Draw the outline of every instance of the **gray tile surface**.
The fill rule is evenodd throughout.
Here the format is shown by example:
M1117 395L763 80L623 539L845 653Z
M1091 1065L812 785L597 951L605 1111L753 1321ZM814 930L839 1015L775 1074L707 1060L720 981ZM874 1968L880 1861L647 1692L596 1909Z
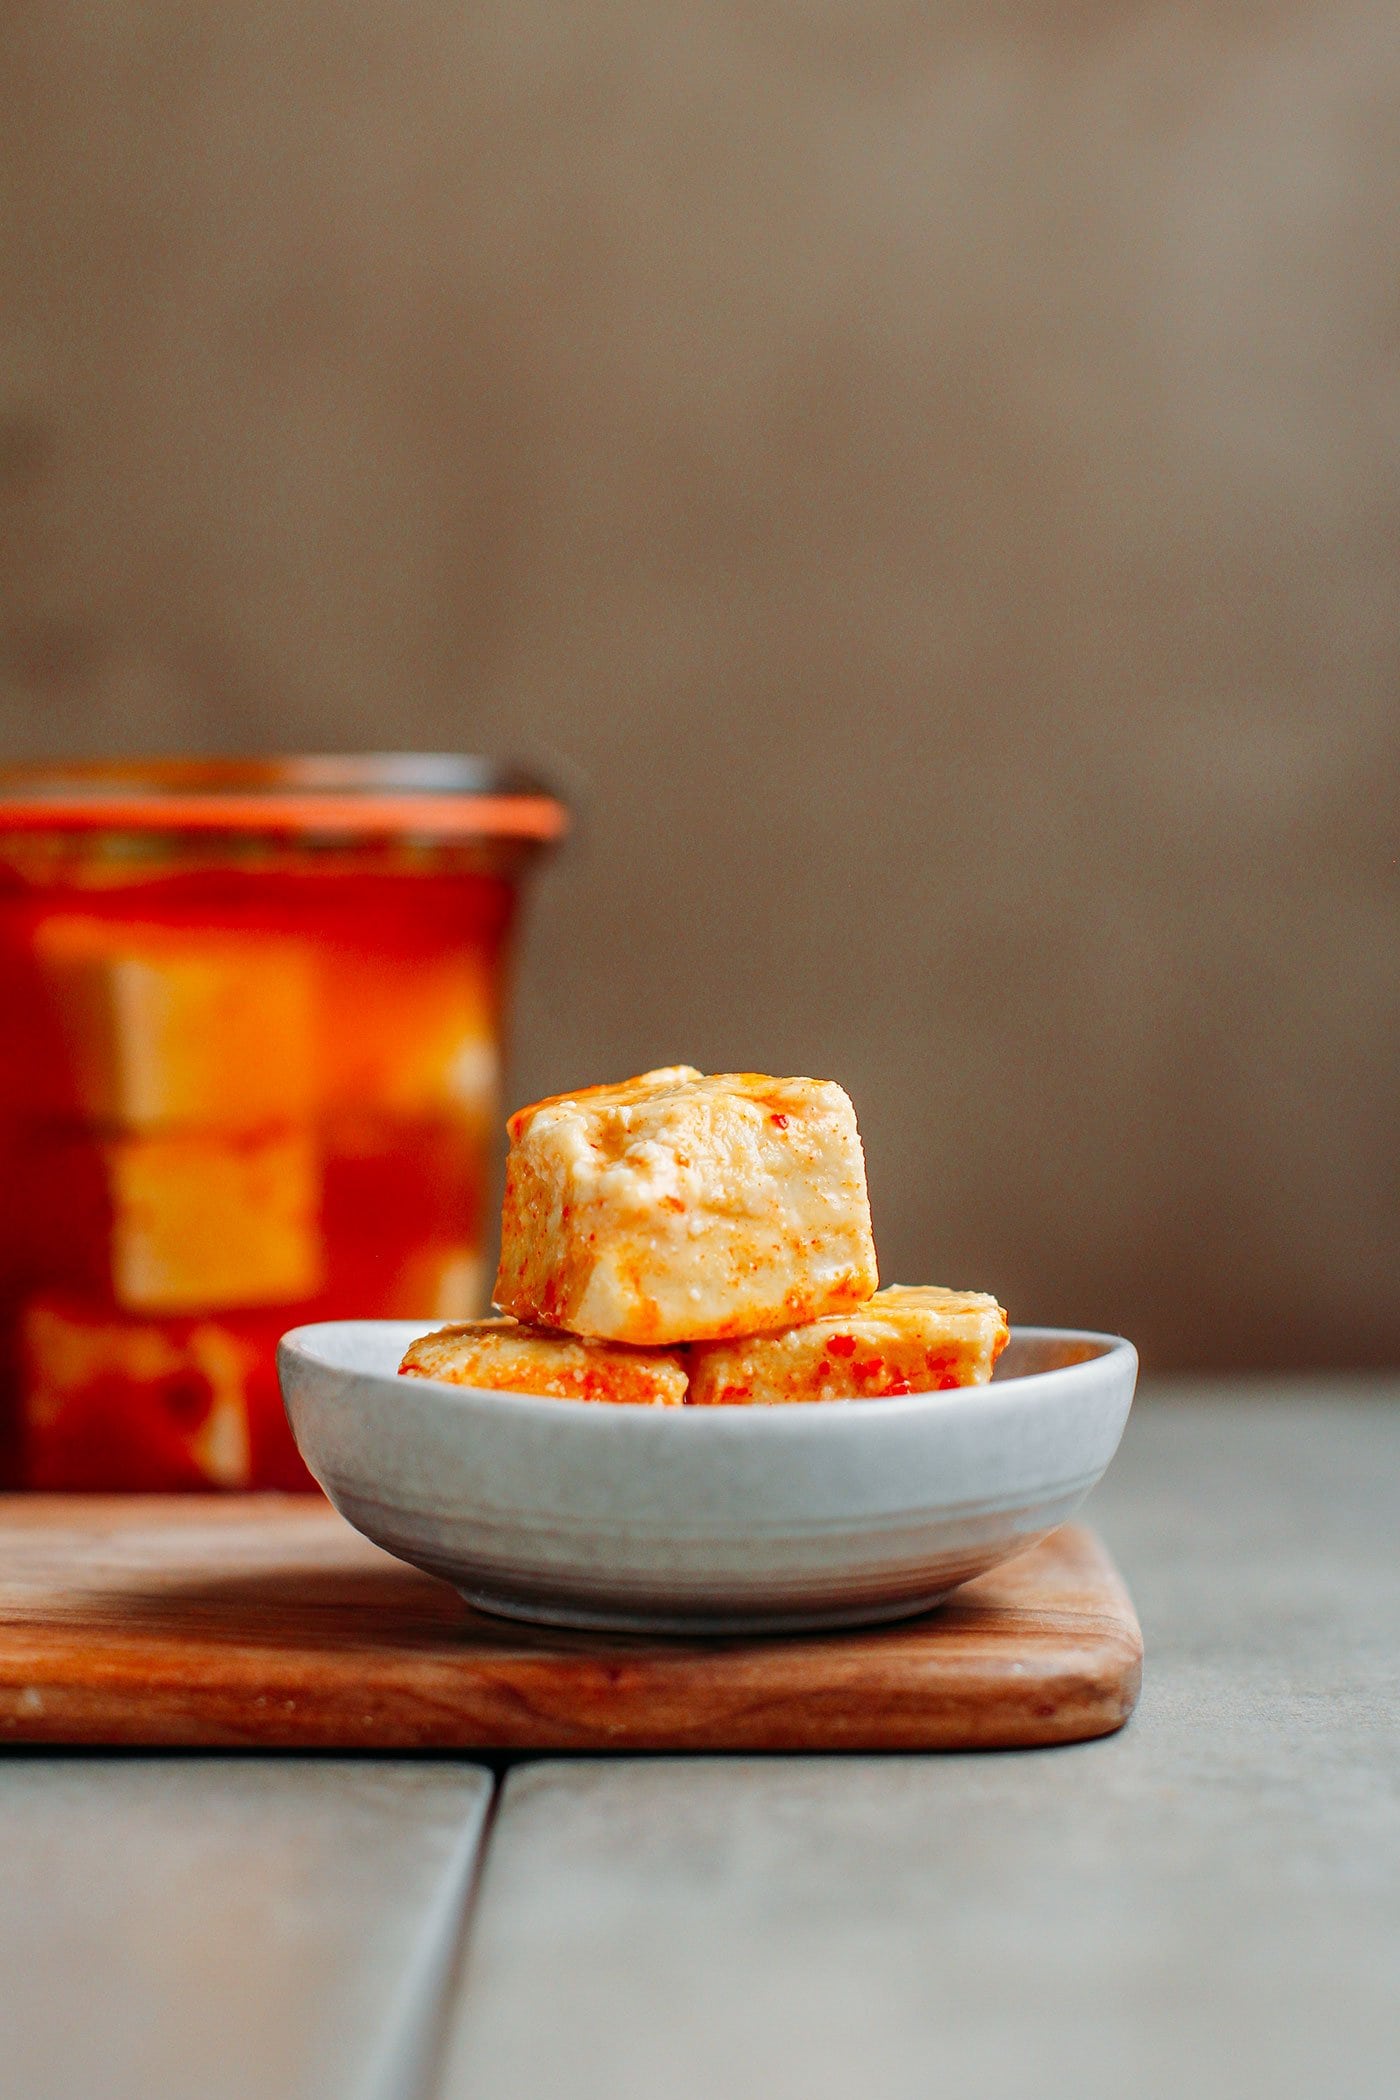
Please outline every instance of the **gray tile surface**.
M1122 1736L1063 1750L967 1757L592 1762L527 1766L511 1775L488 1859L445 2068L444 2100L714 2100L753 2093L767 2100L1024 2100L1133 2095L1145 2100L1393 2100L1400 2091L1400 1389L1345 1387L1191 1403L1159 1392L1139 1404L1122 1454L1092 1510L1134 1588L1147 1638L1147 1679L1139 1713Z
M0 1758L0 2090L7 2100L420 2100L492 1782L473 1766L336 1760L48 1758L38 1755Z

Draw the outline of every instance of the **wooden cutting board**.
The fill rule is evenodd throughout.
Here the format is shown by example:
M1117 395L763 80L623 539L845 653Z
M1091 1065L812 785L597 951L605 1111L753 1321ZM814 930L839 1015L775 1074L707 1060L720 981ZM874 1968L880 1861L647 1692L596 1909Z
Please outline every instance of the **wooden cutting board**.
M939 1610L888 1627L819 1635L679 1640L535 1630L473 1612L450 1587L396 1561L358 1536L321 1500L301 1497L85 1497L0 1495L0 1743L336 1749L625 1750L894 1750L1044 1745L1106 1734L1126 1721L1139 1691L1142 1644L1132 1605L1111 1561L1091 1532L1072 1526L959 1591Z

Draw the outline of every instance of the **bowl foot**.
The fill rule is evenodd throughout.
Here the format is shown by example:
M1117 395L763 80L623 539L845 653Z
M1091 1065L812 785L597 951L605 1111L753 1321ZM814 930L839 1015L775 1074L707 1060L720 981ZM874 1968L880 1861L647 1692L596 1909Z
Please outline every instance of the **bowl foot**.
M918 1597L866 1603L856 1606L776 1613L739 1608L716 1612L671 1612L511 1596L458 1585L461 1595L472 1608L495 1617L576 1631L692 1637L743 1637L801 1633L867 1626L907 1619L933 1609L951 1593L948 1586Z

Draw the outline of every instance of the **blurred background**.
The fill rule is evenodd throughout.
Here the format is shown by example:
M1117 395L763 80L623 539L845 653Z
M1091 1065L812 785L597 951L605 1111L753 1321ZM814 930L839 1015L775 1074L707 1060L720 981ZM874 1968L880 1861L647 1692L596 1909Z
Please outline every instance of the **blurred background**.
M0 78L0 755L471 748L538 764L579 808L577 834L537 888L519 986L512 1099L676 1060L834 1076L854 1095L865 1135L884 1275L996 1289L1016 1318L1124 1329L1154 1367L1384 1363L1398 1355L1396 808L1400 709L1400 31L1392 2L970 7L887 0L721 0L716 6L339 0L194 11L171 0L24 0L7 10Z

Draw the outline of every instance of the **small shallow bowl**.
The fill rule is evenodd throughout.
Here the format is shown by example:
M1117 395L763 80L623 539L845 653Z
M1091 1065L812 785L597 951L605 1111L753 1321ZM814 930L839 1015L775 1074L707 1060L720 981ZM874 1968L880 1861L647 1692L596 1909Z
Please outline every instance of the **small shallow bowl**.
M396 1375L397 1362L423 1322L365 1321L305 1325L283 1337L278 1362L289 1421L306 1462L342 1516L385 1550L451 1582L480 1610L568 1627L698 1633L798 1630L892 1619L926 1610L959 1584L1031 1545L1068 1517L1104 1472L1118 1445L1135 1389L1137 1352L1119 1337L1056 1330L1016 1329L990 1386L859 1402L692 1409L619 1406L492 1392Z

